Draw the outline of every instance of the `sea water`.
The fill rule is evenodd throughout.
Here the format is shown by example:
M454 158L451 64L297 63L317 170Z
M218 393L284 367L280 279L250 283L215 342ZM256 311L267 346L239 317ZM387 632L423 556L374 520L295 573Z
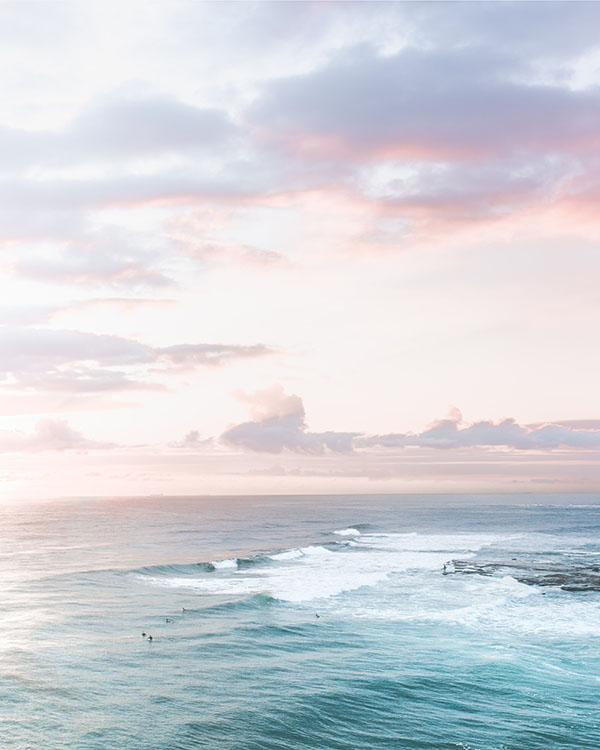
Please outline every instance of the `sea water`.
M500 750L600 747L600 495L455 496L373 496L171 498L76 500L0 506L0 747L11 750L180 750L205 747L220 750L347 750L353 748Z

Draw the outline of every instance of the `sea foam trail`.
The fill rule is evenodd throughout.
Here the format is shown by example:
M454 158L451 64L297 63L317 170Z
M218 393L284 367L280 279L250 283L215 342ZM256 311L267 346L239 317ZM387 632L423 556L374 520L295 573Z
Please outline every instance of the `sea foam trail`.
M508 539L517 538L522 535L513 535L509 537L496 534L433 534L423 535L413 532L405 534L395 533L384 534L376 533L361 536L357 541L360 546L363 546L385 550L392 550L432 552L446 552L456 554L463 552L476 552L483 548Z

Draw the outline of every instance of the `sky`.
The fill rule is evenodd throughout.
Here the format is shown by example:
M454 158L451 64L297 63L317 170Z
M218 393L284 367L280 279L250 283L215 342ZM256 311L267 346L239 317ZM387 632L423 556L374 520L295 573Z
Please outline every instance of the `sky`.
M599 301L600 257L600 3L149 2L95 2L1 2L0 20L0 500L100 495L433 492L600 491Z

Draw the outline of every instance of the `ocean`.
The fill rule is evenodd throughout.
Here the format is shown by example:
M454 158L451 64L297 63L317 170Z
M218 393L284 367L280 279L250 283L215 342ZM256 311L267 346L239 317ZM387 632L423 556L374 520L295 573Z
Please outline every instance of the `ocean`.
M186 750L320 750L381 749L544 750L551 748L600 749L600 495L534 495L174 497L87 499L0 506L0 746L5 750Z

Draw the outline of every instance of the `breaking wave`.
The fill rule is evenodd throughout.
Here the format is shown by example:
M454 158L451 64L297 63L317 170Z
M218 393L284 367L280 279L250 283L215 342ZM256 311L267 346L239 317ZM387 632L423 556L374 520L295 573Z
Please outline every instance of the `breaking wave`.
M482 547L493 543L499 537L492 535L473 535L362 534L352 527L353 539L326 546L317 544L262 553L250 558L230 558L192 565L173 565L142 569L137 572L147 583L164 587L188 589L203 594L244 597L262 594L279 600L298 603L332 598L357 589L376 586L397 574L410 570L439 571L451 555L469 556Z

